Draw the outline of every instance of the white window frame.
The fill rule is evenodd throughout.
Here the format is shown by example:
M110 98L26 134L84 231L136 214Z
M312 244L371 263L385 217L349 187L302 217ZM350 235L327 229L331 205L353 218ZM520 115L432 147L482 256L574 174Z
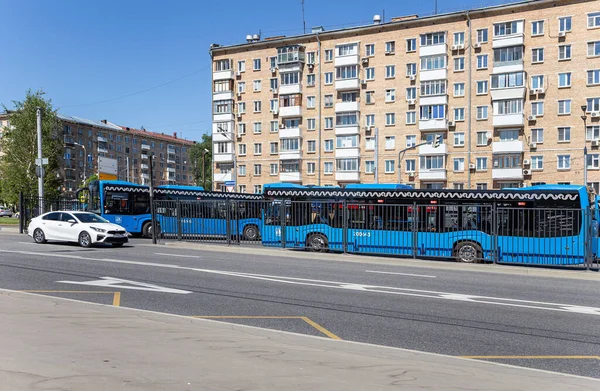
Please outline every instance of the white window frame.
M544 63L545 55L544 51L545 51L543 47L537 47L531 49L531 63L534 64L540 64ZM541 61L540 58L540 53L541 55Z
M558 88L570 88L572 84L572 72L560 72L558 75ZM565 76L568 82L567 84L563 85L561 85L561 78L563 75Z
M392 103L396 101L396 92L395 88L390 88L385 90L385 102L388 103Z
M571 156L570 154L566 154L564 155L557 155L557 170L570 170L571 168Z
M560 143L570 143L571 141L571 127L569 126L559 126L557 129L557 142ZM562 132L562 138L561 135L561 130Z
M465 118L466 108L462 107L457 107L453 109L453 117L455 122L464 122L465 120ZM457 116L457 113L462 113L462 115Z
M453 94L454 97L464 97L465 95L465 83L463 82L461 83L454 83ZM457 95L456 93L457 91L457 87L462 85L462 94Z
M545 21L543 20L539 20L535 21L531 21L531 36L534 37L539 36L543 36L545 32ZM534 27L537 26L537 29ZM541 25L541 29L539 28Z
M454 134L453 141L453 145L456 147L464 147L465 145L465 136L464 132L455 132Z
M558 107L557 108L557 115L571 115L572 107L572 100L570 99L559 99L557 102ZM563 108L563 112L561 112L561 104ZM568 110L565 110L567 107L568 104Z
M572 46L573 45L569 44L558 45L558 60L561 61L567 61L571 60L572 56ZM561 58L561 49L563 49L563 55Z

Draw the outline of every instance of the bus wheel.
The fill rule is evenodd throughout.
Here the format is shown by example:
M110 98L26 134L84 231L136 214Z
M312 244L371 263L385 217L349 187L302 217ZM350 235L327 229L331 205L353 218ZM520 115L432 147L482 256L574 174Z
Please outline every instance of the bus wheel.
M325 235L318 233L310 235L307 241L307 247L310 251L317 252L326 252L328 249L328 243L327 239Z
M153 232L153 227L151 222L148 222L144 224L142 230L142 235L146 238L152 238ZM160 228L157 232L157 237L159 237L160 233Z
M461 242L456 245L454 251L455 257L458 262L467 263L478 263L482 261L482 250L480 245L474 242L466 241L468 242Z
M254 241L258 240L259 232L258 227L255 225L247 225L246 227L245 225L243 232L243 236L244 240L253 241Z

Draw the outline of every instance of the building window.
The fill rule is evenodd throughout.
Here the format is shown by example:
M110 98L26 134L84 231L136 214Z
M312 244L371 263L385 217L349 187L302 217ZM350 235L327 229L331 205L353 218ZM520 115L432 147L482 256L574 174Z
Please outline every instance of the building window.
M246 165L239 165L238 168L238 175L243 176L247 175L246 174Z
M315 153L316 151L316 141L314 140L311 140L307 141L307 152L310 153Z
M373 114L368 114L366 115L365 116L365 126L374 126L375 124L375 115Z
M487 169L487 157L477 157L476 160L476 170L479 171L486 171Z
M570 155L558 155L557 158L557 169L562 170L566 170L571 168L571 162Z
M587 51L587 55L590 57L600 56L600 41L596 41L594 42L588 42L587 46L588 50Z
M587 101L587 112L593 112L600 111L600 98L588 98Z
M375 162L373 161L365 161L365 173L369 174L373 174L375 169Z
M327 72L323 75L325 75L325 80L324 84L329 85L333 84L333 72Z
M531 88L534 89L542 89L545 87L544 76L542 75L536 75L531 77Z
M356 112L345 112L343 113L337 113L336 116L336 127L350 126L354 126L358 125L358 113Z
M523 114L523 99L513 99L509 100L494 101L495 114L500 115L519 114Z
M246 154L246 144L238 144L238 155L241 156L245 156Z
M544 49L542 48L535 48L533 49L532 50L532 63L543 63L544 61Z
M533 102L531 105L531 115L536 116L543 116L544 114L544 102Z
M415 63L408 63L406 66L406 77L415 76L417 72L417 64Z
M416 160L412 159L407 159L406 162L406 172L409 172L414 173L416 170Z
M270 111L270 112L275 113L279 112L278 111L278 108L279 104L278 99L272 99L269 101Z
M463 32L457 32L453 34L454 42L453 40L454 45L463 45L464 47L465 39L465 33Z
M386 136L385 139L385 149L387 150L391 150L395 149L395 136Z
M262 165L260 164L254 164L254 175L258 176L261 175L262 171Z
M314 118L310 118L308 119L307 120L307 130L311 131L316 129L316 119Z
M564 88L571 87L571 72L566 72L564 73L559 73L558 77L559 81L558 84L559 88Z
M461 147L465 145L465 140L464 133L460 132L456 132L455 134L454 132L454 146L457 147Z
M439 56L441 55L437 55L435 56L431 56L421 57L421 70L424 71L442 69L446 68L446 55ZM464 61L464 56L463 59Z
M306 53L306 58L307 64L315 64L316 52L312 51Z
M386 113L386 126L394 126L395 124L395 113Z
M324 141L324 151L327 152L333 152L334 148L334 143L332 139L330 139Z
M254 143L254 155L261 155L262 153L262 144L260 143Z
M559 18L559 32L570 32L571 30L572 23L572 19L569 15L569 17L563 17Z
M238 67L237 65L238 72L245 72L245 60L238 61Z
M479 70L488 68L488 55L486 54L482 55L478 55L477 58L477 69Z
M357 148L358 146L358 135L343 135L341 136L337 136L336 139L336 145L338 149L349 148Z
M370 68L365 68L365 74L366 80L374 80L375 78L375 68L373 67L368 67Z
M476 189L479 190L487 190L488 188L488 187L487 183L477 183L476 185Z
M446 105L420 105L420 120L445 119L446 117L445 113Z
M307 77L307 86L314 86L316 83L316 78L315 74L308 74Z
M571 46L570 44L568 45L559 45L558 50L559 48L559 61L566 60L570 60L571 58Z
M316 166L314 162L308 162L307 165L307 174L311 175L315 174L315 170Z
M586 141L600 140L600 126L587 126L586 129Z
M587 157L587 168L590 169L599 169L600 167L600 155L598 154L588 154Z
M329 107L333 107L334 103L333 95L331 94L329 94L324 96L324 107L329 108Z
M415 147L417 142L416 135L407 135L406 138L406 147L409 148Z
M254 80L253 83L253 88L254 92L262 91L261 90L261 80Z
M460 72L464 71L465 67L465 58L463 57L456 57L458 58L454 58L454 72Z
M465 119L465 108L454 108L454 121L464 121Z
M385 54L394 54L395 52L395 41L389 41L385 43Z
M261 194L262 192L262 185L254 185L254 193L257 194ZM245 190L245 185L244 187L244 192Z
M535 129L531 129L531 143L535 143L539 144L544 142L544 130L541 128L533 128Z
M336 163L336 170L339 172L354 172L358 171L358 159L356 158L346 158L344 159L337 159Z
M238 114L244 114L246 111L246 103L244 102L238 102Z
M316 104L316 97L314 96L308 96L307 99L307 108L315 108Z
M488 81L486 80L482 81L477 81L477 95L484 95L488 93Z
M259 71L261 68L261 59L259 58L253 60L253 70L255 71Z
M558 142L570 142L570 127L559 127L558 130Z
M463 97L465 94L465 83L454 83L454 97Z
M331 49L326 49L325 52L325 62L329 62L333 61L333 50Z
M453 161L453 171L457 172L461 172L464 171L464 158L454 158Z
M278 154L278 143L276 142L271 142L270 145L270 154Z
M487 43L488 41L488 29L486 28L482 29L478 29L476 33L477 37L477 43Z
M393 78L395 77L395 65L386 65L385 68L385 74L386 79Z
M536 170L539 171L543 170L543 156L532 156L531 159L531 166L532 170Z
M324 162L324 174L332 174L333 172L333 162Z
M353 79L357 78L358 67L355 65L350 65L348 66L344 66L336 67L336 80L344 80Z
M477 145L478 146L487 146L488 142L488 132L484 131L481 131L476 133L477 141L476 139Z
M375 54L375 45L373 44L369 44L365 45L365 55L368 57L374 56Z
M531 27L532 27L531 31L531 35L534 36L539 36L544 34L544 21L542 20L540 21L536 21L532 22Z
M476 109L477 110L476 117L477 120L487 120L488 118L488 106L477 106Z
M420 159L420 169L423 170L440 170L444 169L444 156L438 155L440 156L421 156Z
M277 175L278 173L278 164L276 163L272 164L270 164L270 175Z
M416 124L416 112L414 111L407 111L406 114L406 124Z
M374 150L375 148L375 138L373 137L366 137L365 140L365 150Z
M420 87L420 92L421 96L429 96L442 95L446 95L446 80L435 80L433 81L422 81ZM416 88L412 87L411 89L415 92L409 96L407 94L407 99L416 99Z
M593 70L587 71L587 85L589 86L596 85L600 85L600 69L596 70Z
M571 113L571 102L570 98L565 100L559 100L558 103L558 115L570 115Z
M262 122L254 122L253 125L253 130L254 134L258 134L262 133Z
M396 90L394 89L386 89L385 91L386 95L385 102L395 102L396 98Z
M416 87L410 87L406 89L406 99L409 100L415 100L416 98Z
M262 106L261 101L254 101L253 103L254 109L254 113L259 113L261 112L261 108Z
M355 42L350 44L344 44L336 46L336 56L339 57L345 56L354 55L358 54L358 46Z
M333 127L333 117L325 117L324 121L325 129L332 129Z
M592 13L587 14L587 24L588 28L593 28L600 27L600 12L596 12Z
M394 173L395 169L395 160L385 160L385 173L388 174Z
M416 38L409 38L411 39L406 39L406 51L407 53L416 51Z
M430 46L434 45L443 44L445 43L445 33L443 32L434 32L436 33L432 33L422 34L420 37L420 43L422 47L425 46Z
M365 103L368 104L374 104L375 102L374 95L374 91L367 91L365 94Z
M494 24L494 36L498 37L502 36L506 36L516 34L518 33L518 23L515 21L510 21L512 22L507 22Z

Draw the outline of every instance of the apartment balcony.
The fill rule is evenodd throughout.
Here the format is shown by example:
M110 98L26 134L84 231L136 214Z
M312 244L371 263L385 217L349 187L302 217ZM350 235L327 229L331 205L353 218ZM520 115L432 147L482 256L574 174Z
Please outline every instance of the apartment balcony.
M302 154L300 150L294 150L288 151L284 150L280 150L279 152L279 156L280 160L297 160L301 159Z
M420 169L418 173L418 177L421 182L426 181L445 181L447 178L447 171L444 169Z
M279 176L279 180L282 182L301 182L301 173L299 172L280 172Z
M524 127L524 114L520 113L515 114L507 114L501 115L493 114L493 127L507 127L511 126Z
M167 158L167 164L175 164L176 162L177 161L173 158Z
M298 127L294 127L292 128L280 128L279 131L279 137L282 138L299 138L301 134L301 129Z
M167 167L167 171L169 174L170 175L171 173L175 173L176 171L176 169L172 167Z
M353 126L344 126L336 127L335 130L335 134L338 135L350 135L359 134L360 132L360 128L357 124Z
M213 81L222 80L234 79L234 71L232 70L224 70L226 71L221 71L213 72Z
M278 91L279 95L285 95L300 94L302 93L302 89L300 84L293 84L291 85L283 85L279 86L279 90Z
M442 130L446 130L447 128L447 120L445 119L430 119L428 120L419 120L419 130L424 131Z
M445 144L440 144L436 149L432 144L429 144L418 147L418 153L420 156L427 155L427 156L434 155L443 155L447 154L447 145Z
M523 60L517 60L513 61L498 62L494 61L492 71L493 74L507 73L520 72L524 72L524 64Z
M339 148L335 150L335 157L338 158L359 158L360 156L360 149L358 148Z
M144 150L150 150L151 146L148 144L141 144L141 149Z
M149 165L144 163L143 162L140 166L140 167L142 170L146 170L149 169Z
M524 144L522 140L516 140L512 141L506 141L492 142L492 153L519 153L524 152Z
M233 154L231 153L224 153L222 154L214 154L213 157L213 161L217 163L226 162L233 162Z
M108 153L108 148L105 146L98 145L97 151L100 153Z
M280 118L293 117L301 117L302 113L301 106L289 106L285 107L279 107L279 116Z
M220 182L231 181L232 179L232 172L230 171L231 172L219 173L214 173L213 178L213 182Z
M358 90L360 87L360 82L358 78L354 79L335 80L335 88L337 91L352 90Z
M442 69L428 70L421 70L419 74L419 80L422 81L443 80L446 80L448 77L448 72L446 68Z
M104 143L108 142L108 139L105 137L101 136L97 136L97 140L98 142L102 142Z
M226 122L230 121L230 122L234 121L234 114L232 113L219 113L217 114L213 114L213 122Z
M146 153L141 153L141 157L143 160L147 160L149 157L150 156Z
M214 132L212 136L212 141L215 142L230 142L234 139L234 135L233 132Z
M213 101L226 100L232 100L234 99L234 95L233 91L222 91L224 92L219 92L213 93Z
M523 87L514 87L494 89L490 89L492 100L501 100L520 99L524 99L526 94L526 89L523 85Z
M419 105L447 105L448 103L448 96L446 95L438 95L434 96L423 96L419 98Z
M492 180L523 180L523 170L520 166L516 168L492 168Z
M520 46L524 45L524 36L523 32L518 34L514 34L502 36L493 37L492 42L492 48L495 49L499 48L516 46Z
M351 111L356 112L354 111L359 111L359 102L338 102L340 103L335 103L335 112L347 112Z
M234 129L234 122L232 121L228 121L226 122L214 122L212 125L212 133L215 134L224 131L228 132L232 132Z
M348 55L337 57L335 57L334 62L334 66L336 67L341 66L354 65L358 65L360 61L359 55L357 54L355 55Z
M336 172L335 175L335 179L340 182L356 182L360 181L360 173L357 171L345 171L343 172Z
M150 176L149 178L149 174L143 173L141 173L141 178L145 180L149 180Z
M419 56L421 57L438 55L442 55L447 53L448 51L447 45L448 44L444 43L443 44L439 44L426 46L420 46L419 51Z

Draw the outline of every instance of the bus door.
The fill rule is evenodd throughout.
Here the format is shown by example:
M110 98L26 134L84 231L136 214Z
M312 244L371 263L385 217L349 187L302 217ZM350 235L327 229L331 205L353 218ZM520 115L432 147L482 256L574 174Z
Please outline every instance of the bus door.
M109 221L125 228L129 232L139 232L136 228L136 223L133 218L131 211L131 206L129 198L130 193L124 192L118 192L106 191L104 195L104 205L102 205L103 211L102 216Z
M266 205L262 213L262 221L263 231L261 234L262 244L265 246L278 247L282 247L283 232L282 231L282 213L284 217L288 215L291 204L291 201L287 200L285 201L286 205L285 210L282 206L283 200L274 200Z

